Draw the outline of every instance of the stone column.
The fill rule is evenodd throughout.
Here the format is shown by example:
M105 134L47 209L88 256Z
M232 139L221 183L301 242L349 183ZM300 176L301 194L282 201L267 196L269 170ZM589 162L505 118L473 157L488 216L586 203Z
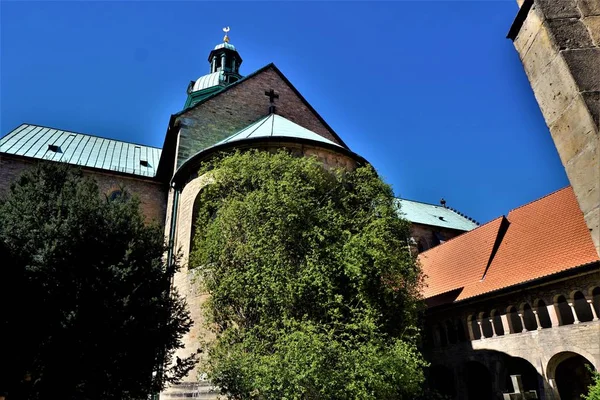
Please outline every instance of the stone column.
M525 326L523 315L523 313L518 313L518 315L520 319L522 326L522 330L521 332L523 333L528 331Z
M504 332L505 335L507 335L511 333L510 330L510 326L508 322L508 316L505 314L501 314L501 319L502 325Z
M479 318L477 321L477 322L479 330L481 335L480 340L486 339L485 338L482 328L482 322Z
M533 314L534 313L537 325L537 330L541 330L542 329L539 317L537 310L533 310Z
M581 322L578 319L576 311L574 307L574 303L573 302L569 302L568 304L571 309L574 319L574 324L578 324Z
M593 300L592 299L588 299L587 302L589 305L591 309L593 316L593 321L598 321L599 319L598 315L593 304Z
M495 332L495 327L493 322L493 318L490 318L489 321L490 322L493 334L492 337L497 337L496 330Z
M226 56L224 52L221 57L221 70L224 71L225 71L225 68Z
M216 72L216 56L214 56L212 57L211 66L211 73L212 73Z
M560 321L556 310L556 306L555 304L551 304L546 306L550 319L551 323L551 327L556 327L560 325Z

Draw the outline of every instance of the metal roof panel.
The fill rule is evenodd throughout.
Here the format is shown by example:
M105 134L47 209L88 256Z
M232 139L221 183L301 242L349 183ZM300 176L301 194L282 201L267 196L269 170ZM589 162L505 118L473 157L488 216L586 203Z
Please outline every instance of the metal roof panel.
M400 206L400 212L402 216L411 222L420 224L440 227L465 231L469 231L477 227L477 223L467 218L448 208L441 206L403 199L397 199L397 202Z
M162 150L158 148L78 133L29 124L22 124L0 139L0 153L15 155L32 158L64 162L70 164L121 172L141 176L154 177ZM148 162L148 166L141 166L140 160L145 158ZM51 151L50 145L58 145L58 151ZM143 153L146 158L141 157Z

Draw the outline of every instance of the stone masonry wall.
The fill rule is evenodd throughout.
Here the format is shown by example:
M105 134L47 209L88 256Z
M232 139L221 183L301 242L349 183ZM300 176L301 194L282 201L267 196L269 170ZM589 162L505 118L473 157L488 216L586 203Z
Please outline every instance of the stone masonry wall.
M597 249L600 254L600 109L600 0L517 0L524 10L531 7L515 37L513 33L514 45L520 57L571 184L574 190ZM515 24L520 22L519 15Z
M326 138L336 142L335 138L331 131L317 118L273 68L269 68L239 84L232 87L215 97L191 109L178 118L181 128L179 134L179 148L177 158L177 167L196 153L224 139L268 114L269 110L269 99L263 92L273 89L280 97L275 100L276 108L276 113Z
M108 195L113 191L123 187L131 193L139 197L142 211L148 221L155 221L162 225L165 221L167 197L167 190L166 185L147 179L119 175L92 170L83 169L84 175L94 178L97 182L101 193ZM8 190L11 183L26 169L34 165L34 160L2 154L0 154L0 196L4 195Z

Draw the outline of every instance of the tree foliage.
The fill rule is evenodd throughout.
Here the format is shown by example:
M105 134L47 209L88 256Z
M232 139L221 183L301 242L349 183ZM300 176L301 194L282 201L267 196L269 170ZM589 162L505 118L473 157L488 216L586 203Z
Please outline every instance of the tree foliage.
M139 208L139 202L125 193L112 201L101 195L95 182L82 176L81 172L63 165L41 164L25 173L12 185L8 194L0 203L0 250L2 257L0 276L3 310L1 321L5 337L2 343L2 390L8 391L8 399L141 399L162 388L166 382L176 380L189 370L192 360L186 359L171 364L174 350L182 346L181 337L189 329L191 322L183 300L175 293L170 293L170 275L177 267L176 263L167 269L163 256L166 249L162 229L158 225L146 224ZM165 368L166 374L153 375L160 365Z
M217 338L209 344L209 358L205 367L212 380L233 399L412 399L420 390L424 362L414 345L417 335L416 320L421 273L407 247L409 224L399 217L391 188L380 180L371 165L349 171L327 169L314 158L295 157L283 151L275 153L250 151L224 156L209 163L199 172L212 174L212 182L199 193L197 228L190 265L198 270L200 284L211 294L205 308L210 326Z
M588 393L586 395L582 395L583 400L600 400L600 373L591 369L591 367L587 367L589 368L592 375L593 382L592 383L589 387L588 389Z

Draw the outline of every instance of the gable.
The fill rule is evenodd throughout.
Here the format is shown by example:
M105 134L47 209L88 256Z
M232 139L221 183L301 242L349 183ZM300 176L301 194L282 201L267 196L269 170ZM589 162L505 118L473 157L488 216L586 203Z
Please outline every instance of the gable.
M346 147L344 143L274 65L270 64L262 69L231 85L190 108L176 115L175 123L179 125L179 136L176 167L181 166L184 162L195 154L221 141L265 116L269 114L269 98L263 93L272 89L280 96L275 101L277 114L337 144Z

